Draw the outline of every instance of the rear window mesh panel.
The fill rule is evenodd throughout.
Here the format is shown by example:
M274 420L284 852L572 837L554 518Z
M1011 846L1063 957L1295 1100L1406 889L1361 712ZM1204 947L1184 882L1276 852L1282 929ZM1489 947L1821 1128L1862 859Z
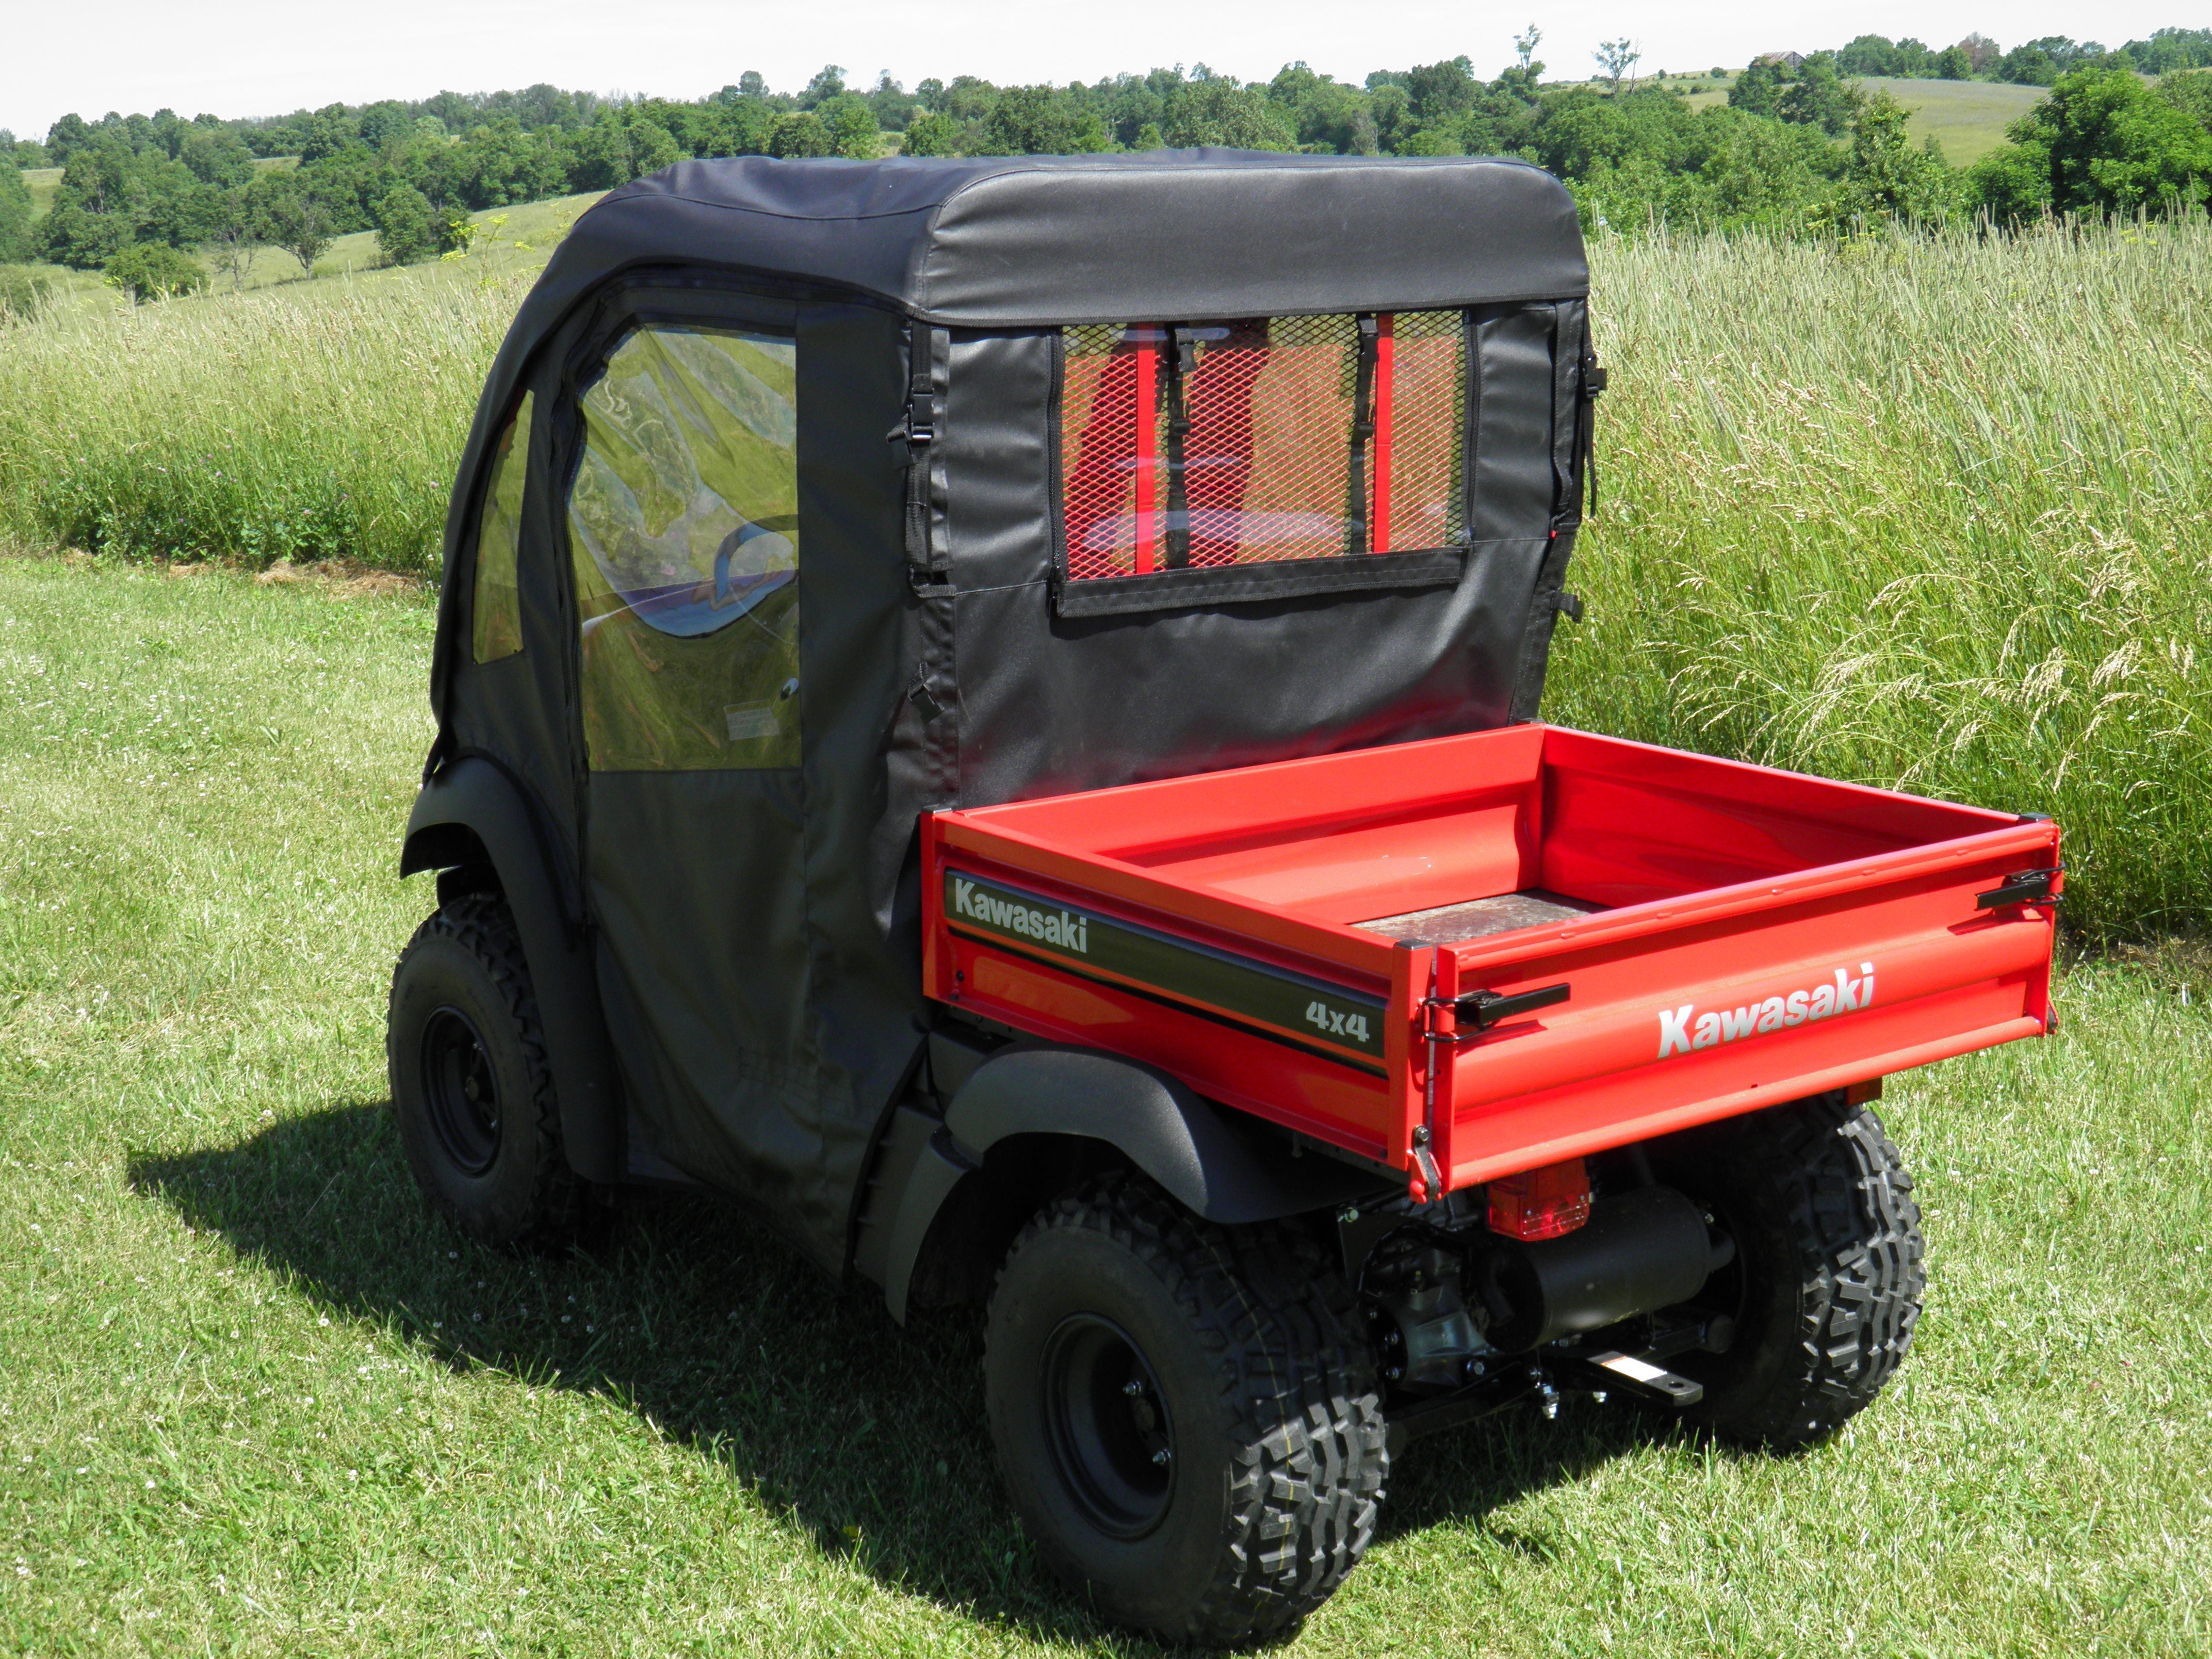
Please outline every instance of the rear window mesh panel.
M1389 313L1375 319L1367 414L1371 431L1358 446L1358 487L1353 472L1361 358L1359 319L1348 314L1179 325L1091 325L1065 330L1061 410L1062 507L1069 578L1091 580L1169 569L1438 549L1463 542L1466 345L1460 312Z

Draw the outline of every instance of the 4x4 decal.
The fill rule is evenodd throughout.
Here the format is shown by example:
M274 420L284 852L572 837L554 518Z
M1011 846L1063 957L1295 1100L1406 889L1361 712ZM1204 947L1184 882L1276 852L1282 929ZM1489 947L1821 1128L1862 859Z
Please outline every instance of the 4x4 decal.
M1754 1000L1734 1008L1699 1012L1693 1003L1656 1012L1660 1029L1657 1058L1662 1060L1741 1039L1864 1010L1871 1006L1875 993L1875 965L1863 961L1856 978L1844 967L1834 969L1832 981Z
M1199 1004L1210 1017L1251 1025L1279 1041L1291 1041L1376 1071L1382 1058L1385 1000L1150 928L1084 911L995 882L946 870L942 896L947 921L953 930L1035 954L1068 969L1177 1004Z

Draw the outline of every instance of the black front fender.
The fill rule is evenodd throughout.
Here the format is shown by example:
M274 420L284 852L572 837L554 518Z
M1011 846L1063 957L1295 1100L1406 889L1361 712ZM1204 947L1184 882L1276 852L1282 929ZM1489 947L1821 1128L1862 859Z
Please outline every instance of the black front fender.
M586 1180L616 1182L626 1173L623 1103L587 940L574 917L571 888L557 845L524 790L499 766L483 757L467 757L447 763L423 786L410 815L401 855L400 875L488 862L515 919L544 1029L568 1162Z

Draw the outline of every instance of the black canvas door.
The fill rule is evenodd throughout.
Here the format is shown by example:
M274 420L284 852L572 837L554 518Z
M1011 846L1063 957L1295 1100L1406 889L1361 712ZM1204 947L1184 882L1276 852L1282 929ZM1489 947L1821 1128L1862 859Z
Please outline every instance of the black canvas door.
M574 388L577 447L565 502L577 629L577 697L585 766L585 879L599 937L603 994L628 1089L654 1150L680 1168L725 1190L751 1196L820 1255L844 1218L820 1178L821 1106L808 1034L800 726L797 345L790 323L655 310L616 325Z

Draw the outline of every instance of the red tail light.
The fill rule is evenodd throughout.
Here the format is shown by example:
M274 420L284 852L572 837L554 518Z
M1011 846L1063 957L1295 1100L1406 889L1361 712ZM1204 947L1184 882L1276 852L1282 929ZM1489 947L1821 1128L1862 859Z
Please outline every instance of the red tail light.
M1590 1187L1583 1160L1577 1158L1489 1182L1489 1226L1495 1231L1525 1242L1558 1237L1583 1226L1589 1218L1591 1199Z

